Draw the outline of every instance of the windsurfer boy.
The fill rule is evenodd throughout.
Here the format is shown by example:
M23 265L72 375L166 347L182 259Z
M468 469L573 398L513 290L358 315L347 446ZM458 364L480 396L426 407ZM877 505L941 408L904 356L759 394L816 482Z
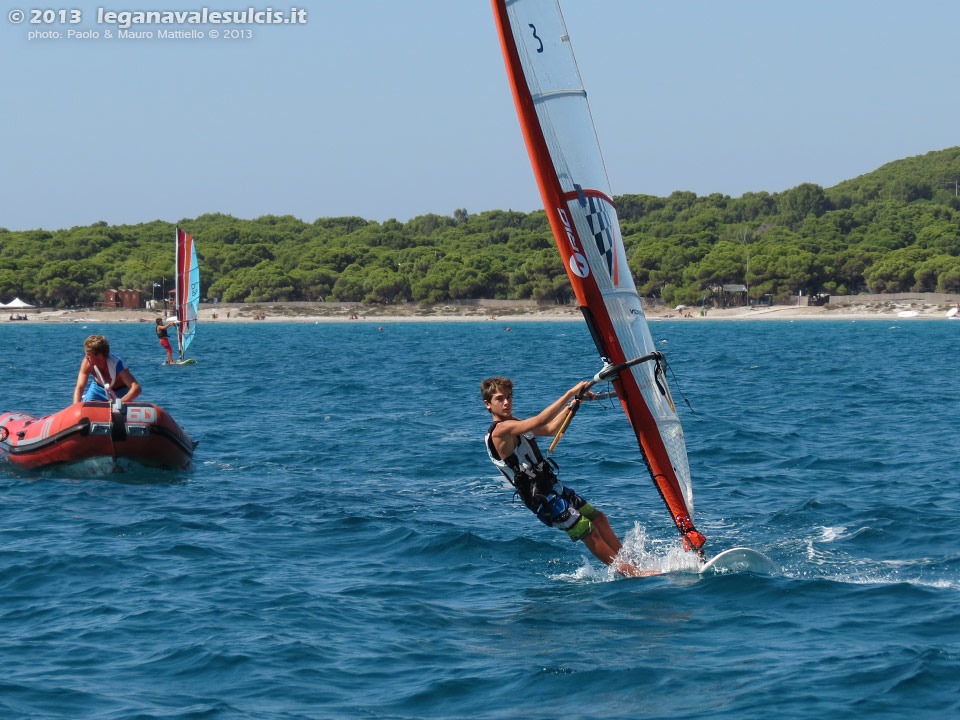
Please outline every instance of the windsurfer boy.
M121 358L110 353L109 343L104 335L90 335L84 342L84 359L82 360L73 396L73 402L88 401L107 401L106 390L96 377L95 368L99 370L102 378L109 388L125 403L130 402L140 395L141 387L130 371L125 367Z
M164 324L162 318L156 318L156 332L159 342L166 352L167 356L167 360L166 364L174 364L174 360L172 354L172 349L167 332L169 328L177 324L176 320Z
M482 400L494 419L485 436L485 445L490 459L514 487L521 500L545 524L565 531L573 541L581 540L590 552L605 564L613 566L616 572L626 576L658 574L654 571L643 571L616 559L622 546L604 514L589 504L571 488L564 487L557 478L552 461L543 459L534 436L554 436L564 421L564 406L586 388L588 382L580 382L534 417L521 420L513 416L513 384L509 378L492 377L481 381ZM591 399L593 393L586 392L584 398Z

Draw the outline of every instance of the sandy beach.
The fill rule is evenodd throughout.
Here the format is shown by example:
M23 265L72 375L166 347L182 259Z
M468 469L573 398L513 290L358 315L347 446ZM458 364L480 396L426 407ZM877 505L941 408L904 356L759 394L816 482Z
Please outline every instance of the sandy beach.
M273 322L327 323L332 322L382 323L438 321L498 321L502 322L557 321L582 321L581 312L574 306L533 306L526 304L499 307L443 305L366 306L348 303L293 302L289 303L202 304L199 313L201 322L232 323ZM918 301L890 301L838 306L794 306L780 305L709 309L702 316L699 309L690 308L682 312L670 308L651 306L645 307L646 318L651 321L669 320L691 322L737 321L860 320L887 320L904 321L946 319L950 304ZM50 309L39 308L17 311L26 321L19 321L0 315L4 323L85 323L89 322L152 323L162 314L150 309L106 309L96 308Z

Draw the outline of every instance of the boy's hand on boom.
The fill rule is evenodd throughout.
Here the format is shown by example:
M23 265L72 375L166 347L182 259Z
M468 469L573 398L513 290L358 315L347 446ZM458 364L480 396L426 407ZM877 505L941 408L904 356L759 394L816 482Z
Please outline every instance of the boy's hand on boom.
M571 406L574 403L584 400L590 400L594 399L594 394L588 389L594 384L593 381L581 381L567 392L573 396Z
M575 413L578 408L580 403L585 400L589 401L595 399L596 395L588 389L595 384L594 380L580 382L568 391L568 395L573 396L568 406L568 413Z
M618 377L621 372L640 363L653 360L658 361L663 360L663 355L656 351L616 365L607 364L592 380L580 382L564 394L566 398L572 398L567 407L567 411L547 451L552 453L572 420L583 400L593 400L599 397L588 389L599 382L609 381ZM610 394L601 394L600 398L610 397Z
M589 388L594 384L593 381L582 381L566 392L566 396L571 398L565 416L548 449L548 453L553 451L563 435L580 406L581 401L585 399L590 400L594 399L594 393L590 392Z

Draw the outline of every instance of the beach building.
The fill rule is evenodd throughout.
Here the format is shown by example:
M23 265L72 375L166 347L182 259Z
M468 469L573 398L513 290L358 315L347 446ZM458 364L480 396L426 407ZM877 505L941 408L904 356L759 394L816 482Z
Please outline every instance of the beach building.
M122 290L110 289L104 292L104 300L100 303L94 303L95 308L98 305L103 308L123 309L136 309L144 307L142 292L138 290Z

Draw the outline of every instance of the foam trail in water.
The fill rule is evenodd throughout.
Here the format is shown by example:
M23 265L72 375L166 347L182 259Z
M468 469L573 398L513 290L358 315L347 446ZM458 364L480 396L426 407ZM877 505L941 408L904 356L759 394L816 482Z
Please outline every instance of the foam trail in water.
M627 563L641 570L667 572L672 569L672 560L669 549L664 553L658 553L649 547L646 530L640 523L635 523L633 528L623 537L623 545L612 566L599 566L588 558L584 558L582 565L574 571L549 576L553 579L578 582L608 582L622 577L612 568L621 563Z
M674 541L652 541L648 539L646 528L640 522L635 522L633 528L624 535L623 547L618 555L618 560L630 563L641 570L657 571L661 573L683 571L697 571L697 561L695 555L685 551ZM607 570L611 575L615 575L612 570Z

